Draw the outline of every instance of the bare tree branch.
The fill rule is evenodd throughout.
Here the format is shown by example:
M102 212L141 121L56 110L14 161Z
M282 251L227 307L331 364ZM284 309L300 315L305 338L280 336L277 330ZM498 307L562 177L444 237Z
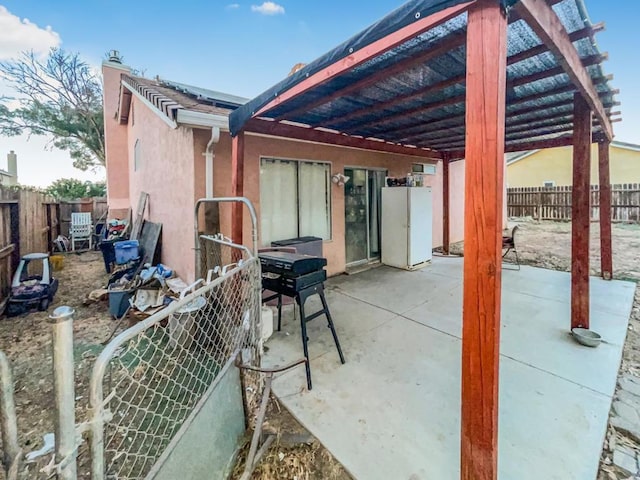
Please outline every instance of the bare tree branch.
M80 59L78 53L68 53L60 49L52 49L45 60L41 60L31 51L20 54L18 58L0 63L0 75L15 91L19 107L15 107L16 99L7 97L0 98L0 134L13 136L25 133L32 135L48 135L53 137L53 145L57 148L68 151L74 160L74 166L83 170L105 164L104 129L103 120L102 87L100 79L90 67Z

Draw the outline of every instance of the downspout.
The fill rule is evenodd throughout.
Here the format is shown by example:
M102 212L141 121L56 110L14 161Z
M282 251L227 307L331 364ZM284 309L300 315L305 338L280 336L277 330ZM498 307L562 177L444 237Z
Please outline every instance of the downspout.
M220 137L220 127L213 126L211 132L211 137L206 147L205 154L205 198L213 198L214 194L213 164L213 160L215 156L215 146L218 142Z

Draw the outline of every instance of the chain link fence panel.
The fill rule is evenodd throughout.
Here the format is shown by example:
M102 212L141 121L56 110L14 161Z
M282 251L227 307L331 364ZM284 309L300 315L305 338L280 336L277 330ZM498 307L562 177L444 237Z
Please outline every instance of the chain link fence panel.
M143 479L178 435L181 428L203 397L213 388L220 373L243 350L251 352L254 364L258 363L257 346L260 312L260 261L245 247L239 246L220 236L202 236L202 264L207 270L206 279L199 288L161 311L122 333L107 346L96 362L91 383L91 403L94 417L92 425L92 476L93 480L110 479Z

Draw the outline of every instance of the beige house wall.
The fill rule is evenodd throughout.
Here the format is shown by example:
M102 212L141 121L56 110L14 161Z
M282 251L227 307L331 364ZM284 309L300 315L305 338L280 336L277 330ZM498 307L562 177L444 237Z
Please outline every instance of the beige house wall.
M520 160L515 161L507 166L507 183L509 187L541 187L547 181L554 181L556 186L567 186L572 185L572 147L561 147L550 149L540 150ZM623 148L612 145L610 151L610 164L611 184L640 183L640 151ZM598 145L593 143L591 154L591 184L598 184Z

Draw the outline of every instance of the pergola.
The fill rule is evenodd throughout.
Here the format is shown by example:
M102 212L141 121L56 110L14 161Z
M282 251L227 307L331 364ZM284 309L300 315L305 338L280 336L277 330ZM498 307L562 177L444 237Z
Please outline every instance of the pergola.
M461 478L465 480L497 479L498 404L502 233L505 152L573 145L571 327L589 327L590 143L599 142L600 212L602 275L609 280L612 274L609 145L613 136L612 121L615 93L600 65L607 58L595 45L594 36L603 26L590 24L582 0L413 0L275 86L231 114L233 192L237 197L243 194L245 132L443 160L444 248L448 250L449 200L449 162L465 159L465 234L462 361ZM235 241L242 242L242 209L234 209L232 229Z

